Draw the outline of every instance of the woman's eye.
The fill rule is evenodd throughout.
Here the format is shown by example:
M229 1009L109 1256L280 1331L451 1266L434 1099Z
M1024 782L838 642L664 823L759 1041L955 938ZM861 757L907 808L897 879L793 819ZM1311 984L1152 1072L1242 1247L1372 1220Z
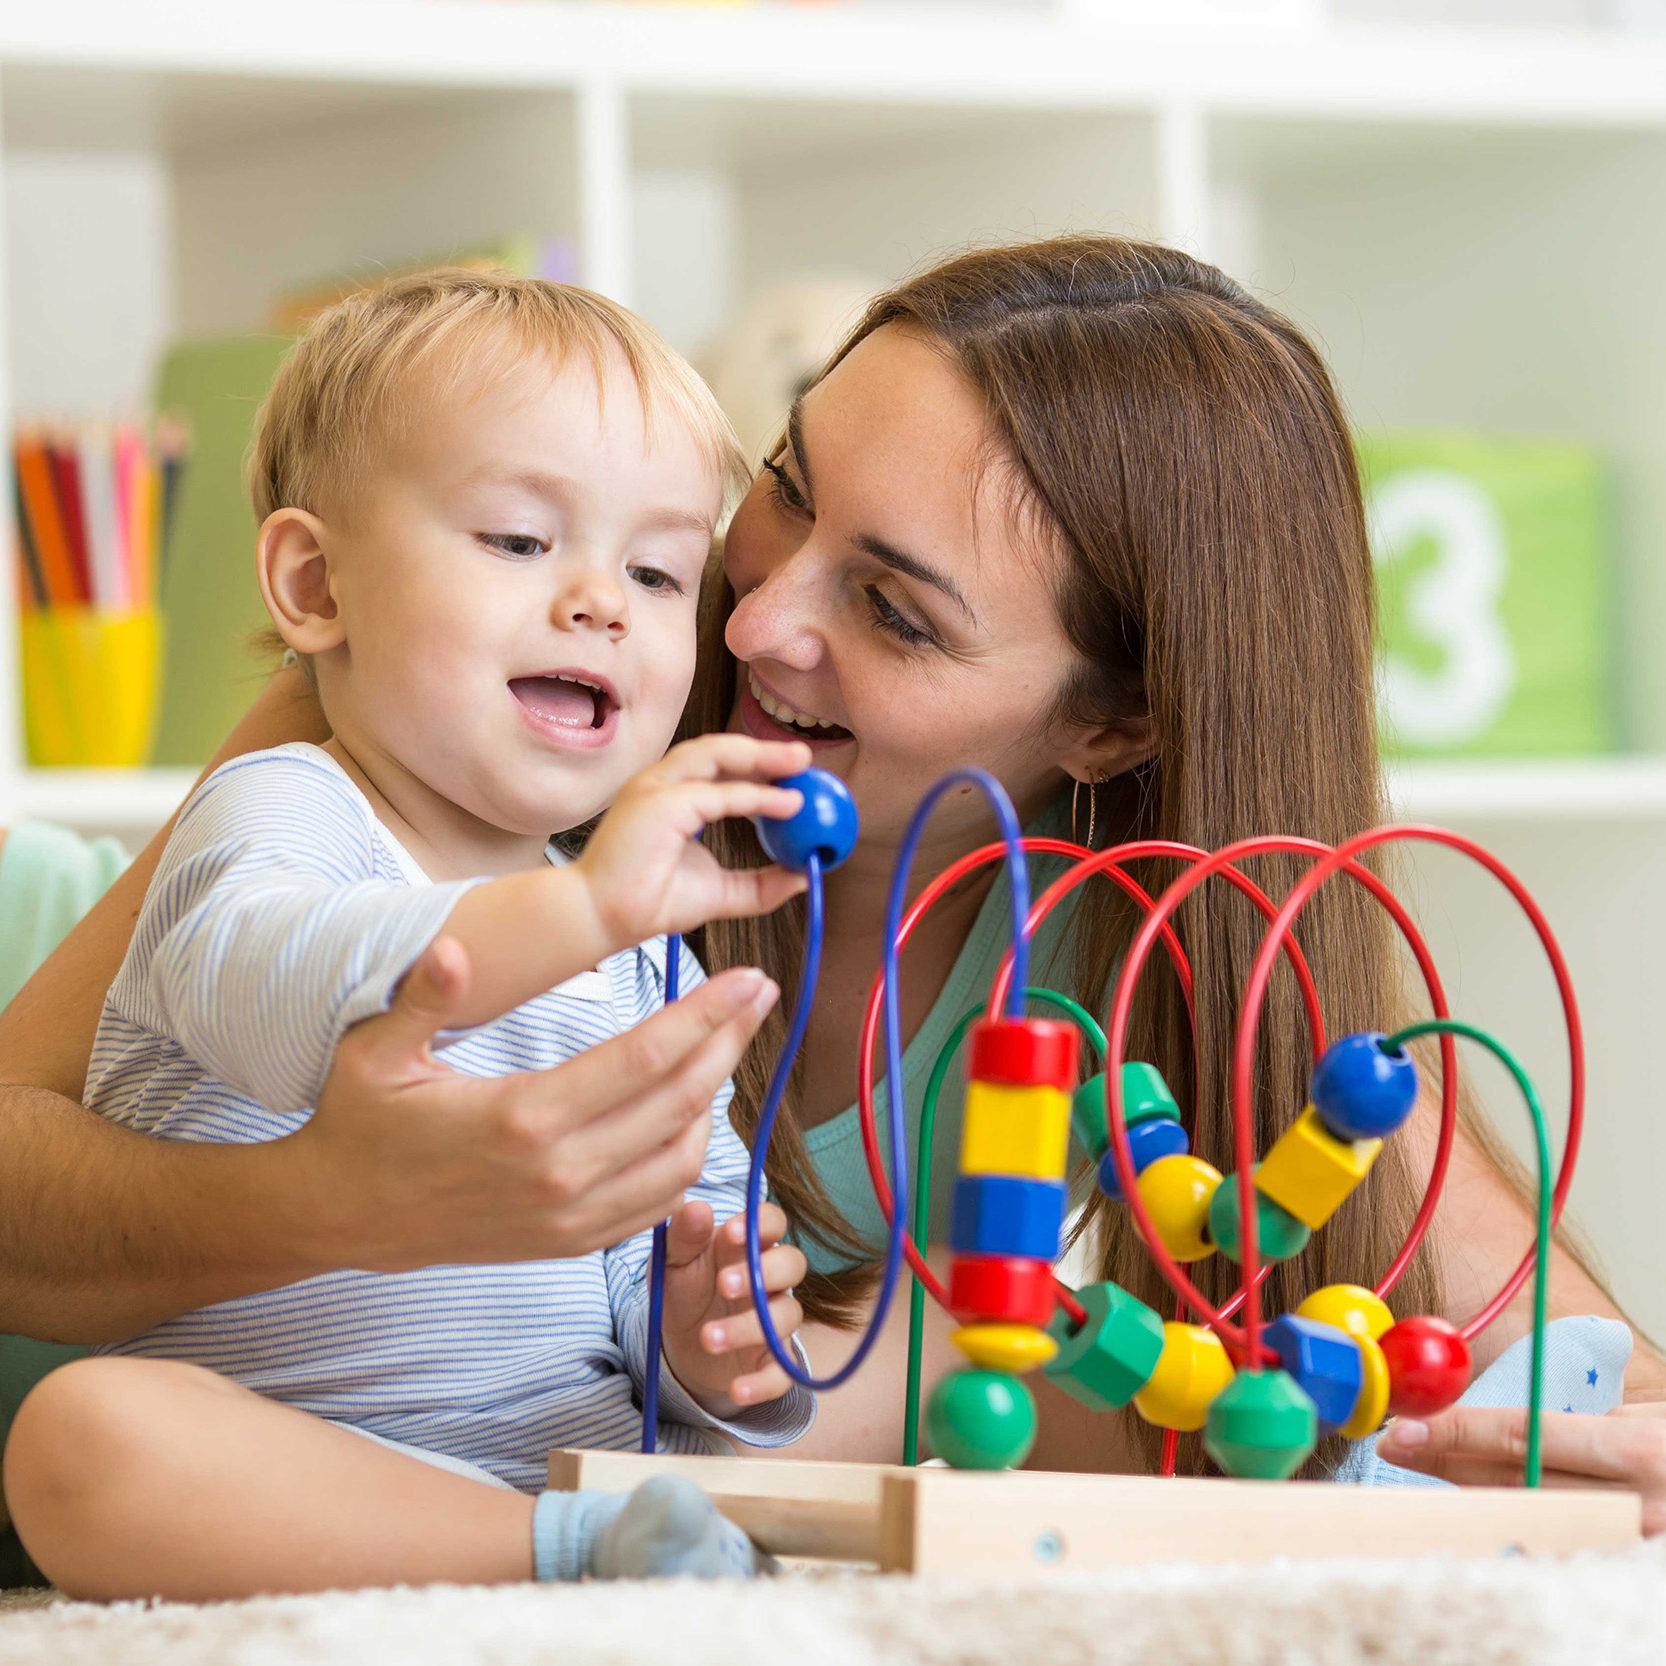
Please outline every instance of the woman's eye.
M935 639L932 633L913 624L897 609L877 586L865 586L865 593L871 605L875 627L911 646L931 644Z
M532 535L487 533L479 535L480 541L501 553L518 560L529 560L545 553L549 546L545 541Z
M650 592L681 595L686 594L685 586L674 576L660 569L639 565L628 568L630 576Z
M772 478L771 492L779 504L790 513L802 515L811 512L809 503L784 467L775 460L766 459L763 465Z

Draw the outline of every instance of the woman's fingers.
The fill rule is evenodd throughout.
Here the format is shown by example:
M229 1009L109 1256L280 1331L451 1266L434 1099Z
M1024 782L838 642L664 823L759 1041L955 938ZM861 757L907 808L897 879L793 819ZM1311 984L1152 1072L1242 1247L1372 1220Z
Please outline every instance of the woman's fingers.
M1510 1477L1520 1478L1526 1454L1527 1413L1524 1408L1456 1407L1426 1420L1401 1419L1390 1425L1378 1443L1378 1453L1386 1461L1446 1479L1480 1485L1479 1476L1497 1477L1486 1484L1511 1484ZM1666 1421L1552 1413L1541 1418L1540 1453L1546 1481L1561 1484L1611 1483L1631 1487L1666 1486Z

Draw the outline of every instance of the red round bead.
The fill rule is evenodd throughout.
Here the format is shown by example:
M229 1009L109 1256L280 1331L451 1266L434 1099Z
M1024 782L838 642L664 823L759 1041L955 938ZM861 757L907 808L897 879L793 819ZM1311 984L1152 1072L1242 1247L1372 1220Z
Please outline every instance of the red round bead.
M957 1256L951 1266L948 1307L959 1323L1009 1323L1045 1328L1054 1313L1057 1290L1049 1262L1014 1256Z
M1068 1092L1075 1087L1080 1036L1074 1025L1042 1018L983 1020L973 1027L969 1078L989 1083L1014 1086L1053 1086Z
M1395 1416L1430 1416L1455 1403L1470 1384L1472 1369L1470 1345L1452 1324L1440 1317L1418 1316L1400 1320L1381 1335L1378 1341L1388 1367L1390 1383L1388 1411Z

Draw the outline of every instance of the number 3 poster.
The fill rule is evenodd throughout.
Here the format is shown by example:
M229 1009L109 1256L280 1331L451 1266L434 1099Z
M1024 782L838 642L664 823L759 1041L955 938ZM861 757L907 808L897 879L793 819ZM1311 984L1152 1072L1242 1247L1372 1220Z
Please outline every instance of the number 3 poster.
M1405 755L1571 755L1607 751L1614 745L1607 482L1599 459L1587 449L1553 442L1482 439L1453 432L1390 436L1361 442L1370 533L1379 589L1379 694L1384 750Z

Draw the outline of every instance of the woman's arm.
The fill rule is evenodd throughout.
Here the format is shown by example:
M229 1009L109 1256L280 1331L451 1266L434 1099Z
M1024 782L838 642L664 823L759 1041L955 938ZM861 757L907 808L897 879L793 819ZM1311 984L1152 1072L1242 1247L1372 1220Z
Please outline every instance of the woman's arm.
M1461 1324L1494 1297L1532 1243L1534 1224L1528 1205L1474 1135L1460 1123L1434 1232L1445 1287L1447 1316ZM1552 1251L1548 1306L1550 1318L1587 1313L1630 1322L1599 1283L1566 1249ZM1474 1340L1476 1374L1531 1326L1532 1279L1528 1280L1500 1317ZM1657 1400L1666 1394L1666 1366L1639 1335L1626 1376L1626 1401ZM1421 1107L1408 1132L1423 1154L1432 1155L1439 1117L1432 1107Z
M103 999L123 960L145 892L172 827L171 818L0 1014L0 1082L47 1089L72 1101L81 1095ZM329 736L326 723L303 673L292 667L276 674L205 770L205 775L230 758L290 741L321 741ZM12 1088L0 1088L0 1129L9 1125ZM15 1165L0 1183L0 1215L10 1215L5 1188L19 1172ZM6 1236L0 1236L0 1257L7 1251Z

